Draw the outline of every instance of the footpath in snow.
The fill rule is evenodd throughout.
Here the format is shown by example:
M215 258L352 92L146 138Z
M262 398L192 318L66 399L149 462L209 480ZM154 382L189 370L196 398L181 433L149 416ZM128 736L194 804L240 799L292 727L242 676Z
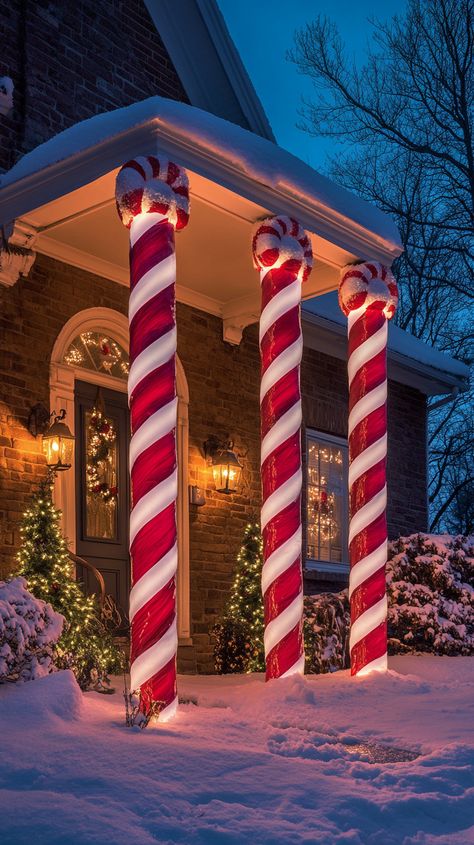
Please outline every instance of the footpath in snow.
M0 842L4 845L96 845L167 845L173 843L209 845L288 845L294 843L373 845L469 845L474 842L474 658L392 657L388 675L352 680L347 672L264 683L262 676L180 677L180 696L186 700L172 724L152 726L144 731L125 729L121 681L117 678L115 695L81 694L70 672L61 672L21 686L0 686Z

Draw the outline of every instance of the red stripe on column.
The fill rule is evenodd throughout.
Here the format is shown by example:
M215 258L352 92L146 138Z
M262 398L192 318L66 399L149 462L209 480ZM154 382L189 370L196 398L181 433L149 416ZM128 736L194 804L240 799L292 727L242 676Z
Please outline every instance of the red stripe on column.
M351 593L351 623L355 622L365 611L379 602L385 595L386 588L385 577L385 568L383 565Z
M130 336L130 363L151 344L170 331L175 325L175 285L172 283L142 306L135 315L131 323Z
M359 400L381 384L386 380L386 350L383 349L358 370L350 386L349 411L351 411Z
M278 268L267 272L262 282L261 295L261 310L263 311L266 306L276 295L295 281L295 273L288 269ZM297 267L296 273L299 271Z
M301 554L288 569L275 579L265 592L264 599L265 616L266 624L273 620L285 610L294 600L297 595L302 591Z
M381 310L375 309L367 309L351 326L348 338L349 348L348 346L349 357L363 343L371 337L384 326L386 319Z
M136 612L133 618L133 645L131 655L132 662L141 654L160 640L174 622L175 616L176 587L175 578L173 578L140 609Z
M131 471L133 498L133 507L137 504L143 496L171 475L177 466L176 455L175 430L174 429L166 435L152 444L137 457Z
M300 524L301 519L300 514L300 496L281 511L273 518L263 530L264 550L264 559L267 560L272 553L291 537L295 534Z
M156 411L173 400L175 396L175 356L173 355L168 362L150 373L140 381L130 398L130 408L132 433L136 432L145 421Z
M146 524L135 537L131 547L133 580L134 584L147 572L149 568L161 559L176 543L176 526L175 503L171 503L168 507Z
M266 657L267 679L280 677L294 665L299 659L303 651L303 645L302 622L289 631L288 633L269 653Z
M384 512L355 536L350 544L349 549L350 561L351 567L380 547L387 537L386 522L386 517Z
M168 663L145 684L141 686L140 695L141 702L144 707L144 712L147 713L155 701L156 702L171 703L175 699L177 694L176 675L176 661L173 657Z
M386 481L386 462L384 458L360 476L352 485L350 491L350 512L352 517L366 504L384 488Z
M261 373L264 374L272 362L282 354L287 348L295 343L301 337L301 330L299 314L299 307L295 307L287 312L274 322L262 338L260 342L261 356Z
M359 424L355 426L349 437L349 456L351 462L370 446L374 443L381 439L386 432L386 406L385 403L374 411L363 418Z
M132 291L139 281L147 272L156 267L158 272L157 265L166 258L174 253L174 231L172 226L165 220L164 220L147 229L134 244L130 250L130 287Z
M365 666L386 654L387 646L387 625L384 621L372 631L351 649L351 675L355 675Z
M263 398L261 404L261 434L262 440L278 419L299 401L300 401L298 368L292 368L287 374L277 381L273 387L269 389Z
M263 499L266 500L273 492L279 488L300 469L301 465L300 444L300 431L297 432L272 451L262 465L261 472Z

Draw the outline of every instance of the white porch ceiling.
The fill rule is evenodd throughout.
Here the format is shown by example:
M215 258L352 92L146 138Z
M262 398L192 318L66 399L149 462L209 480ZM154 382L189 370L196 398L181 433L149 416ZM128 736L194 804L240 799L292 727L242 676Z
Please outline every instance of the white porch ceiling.
M252 232L255 222L272 212L193 172L188 171L190 180L191 214L188 227L177 235L177 300L232 321L244 325L258 319L260 294L258 273L252 265L251 246ZM23 216L21 220L38 231L35 250L124 285L128 285L128 233L117 216L114 194L116 169L94 181ZM316 265L304 288L304 297L309 298L337 288L339 268L355 257L321 237L311 234Z

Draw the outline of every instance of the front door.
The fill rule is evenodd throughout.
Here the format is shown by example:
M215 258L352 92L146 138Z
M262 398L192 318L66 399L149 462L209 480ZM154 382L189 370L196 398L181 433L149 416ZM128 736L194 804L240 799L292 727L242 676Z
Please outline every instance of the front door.
M130 584L129 537L129 498L128 465L129 419L126 394L103 388L99 392L96 385L76 380L75 387L76 475L76 553L94 565L103 575L106 592L112 596L123 616L128 615L128 600ZM98 584L92 573L83 567L78 567L78 576L84 584L87 593L97 592ZM108 440L103 434L92 411L99 404L103 417L113 428L108 430L107 423L101 427L105 433L113 431ZM95 444L90 444L96 434Z

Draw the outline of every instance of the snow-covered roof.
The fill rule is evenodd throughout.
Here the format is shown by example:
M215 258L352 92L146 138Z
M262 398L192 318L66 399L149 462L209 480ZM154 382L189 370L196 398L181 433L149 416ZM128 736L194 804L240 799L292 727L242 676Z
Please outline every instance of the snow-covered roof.
M388 375L395 380L417 388L428 395L447 393L456 388L463 390L467 389L470 371L467 365L449 356L403 330L390 321L388 333ZM338 305L337 292L331 292L303 302L303 328L306 345L342 359L346 359L347 351L346 335L347 329L347 321Z
M378 209L339 186L272 142L238 126L187 104L156 96L121 109L97 115L65 130L27 154L0 179L0 223L4 223L86 184L119 166L130 157L159 151L175 159L178 163L274 212L295 215L306 228L358 258L372 258L390 263L402 250L398 231L392 220Z

